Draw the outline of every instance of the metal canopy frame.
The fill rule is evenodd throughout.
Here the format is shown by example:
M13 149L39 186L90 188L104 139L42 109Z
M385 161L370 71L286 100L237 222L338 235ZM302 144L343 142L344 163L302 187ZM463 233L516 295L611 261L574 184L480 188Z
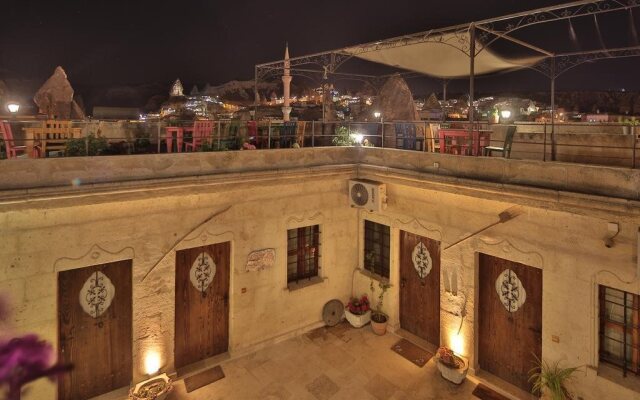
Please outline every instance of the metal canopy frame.
M359 80L371 83L376 88L380 83L393 74L387 74L376 76L338 71L345 63L357 55L382 49L398 47L427 42L439 43L451 46L468 56L470 64L469 89L470 104L474 103L475 65L475 57L497 41L506 41L523 47L541 56L541 60L529 68L544 74L551 81L551 112L552 160L555 160L556 137L554 124L555 104L555 80L563 73L581 64L607 59L635 57L640 55L640 46L632 46L610 49L602 49L562 53L543 48L513 36L513 33L528 27L554 22L629 10L640 7L640 0L582 0L478 21L406 35L328 51L290 58L289 63L291 74L311 79L316 82L327 82L330 75L338 78ZM285 59L255 65L255 87L256 107L258 103L258 82L281 74L285 67ZM399 74L409 77L424 74L405 70ZM469 107L469 125L472 126L474 121L474 109ZM449 79L443 79L445 90Z

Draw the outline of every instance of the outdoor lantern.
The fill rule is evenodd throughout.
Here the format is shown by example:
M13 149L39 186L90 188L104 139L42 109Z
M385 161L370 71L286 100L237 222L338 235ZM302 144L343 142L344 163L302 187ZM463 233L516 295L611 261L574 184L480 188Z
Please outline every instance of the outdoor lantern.
M381 117L381 113L377 111L375 112L373 113L375 114L373 114L376 119L379 119Z
M511 117L511 111L509 110L502 110L500 113L502 119L507 120Z
M11 114L16 115L19 110L20 106L19 104L14 102L11 102L6 105L7 109Z

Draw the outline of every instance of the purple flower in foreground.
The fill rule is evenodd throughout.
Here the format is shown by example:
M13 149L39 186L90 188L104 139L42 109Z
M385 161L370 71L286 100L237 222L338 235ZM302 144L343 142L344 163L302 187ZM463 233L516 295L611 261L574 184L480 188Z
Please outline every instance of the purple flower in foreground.
M51 345L43 340L39 340L36 335L32 334L17 338L14 338L7 342L0 343L0 384L9 384L9 399L15 400L20 398L21 387L25 384L38 378L46 376L52 379L65 372L71 369L70 365L51 364L53 356L53 350Z

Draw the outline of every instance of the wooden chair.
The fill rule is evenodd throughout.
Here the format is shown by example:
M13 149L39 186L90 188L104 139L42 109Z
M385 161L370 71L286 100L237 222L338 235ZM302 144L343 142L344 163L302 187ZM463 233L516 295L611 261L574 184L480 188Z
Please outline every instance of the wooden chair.
M296 133L297 123L293 121L287 121L283 124L280 136L280 148L290 148L296 139Z
M0 124L0 129L5 146L7 158L9 159L27 155L27 146L16 146L15 143L11 128L10 123L6 121L2 121ZM34 146L33 154L38 154L36 149Z
M417 142L416 137L416 126L412 123L395 123L396 144L396 148L400 149L411 150L416 150L416 146Z
M185 147L185 151L195 151L202 146L203 141L208 140L211 136L213 132L214 128L214 121L210 120L198 120L194 122L193 127L185 127L183 132L192 132L192 140L184 143Z
M425 138L429 146L425 146L425 148L431 146L427 151L436 152L440 152L440 143L438 131L440 130L440 124L434 123L428 123L429 129L427 130L429 137Z
M297 123L296 136L296 142L300 147L304 147L304 140L306 124L306 121L298 121Z
M501 152L504 158L510 158L510 155L514 137L517 127L514 125L510 125L507 130L504 142L503 147L492 146L488 146L484 147L483 154L485 156L491 156L493 152Z
M68 120L48 120L43 123L42 128L35 131L34 139L39 141L43 156L48 156L49 152L53 151L64 152L68 140L75 138L79 138L81 135L81 128L72 128L72 121Z

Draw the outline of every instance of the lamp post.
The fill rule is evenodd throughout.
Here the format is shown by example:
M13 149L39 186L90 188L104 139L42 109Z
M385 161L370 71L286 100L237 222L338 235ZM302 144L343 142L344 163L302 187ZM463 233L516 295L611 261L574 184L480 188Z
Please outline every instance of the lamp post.
M19 104L16 102L8 102L6 106L7 109L14 119L20 108L20 104Z

